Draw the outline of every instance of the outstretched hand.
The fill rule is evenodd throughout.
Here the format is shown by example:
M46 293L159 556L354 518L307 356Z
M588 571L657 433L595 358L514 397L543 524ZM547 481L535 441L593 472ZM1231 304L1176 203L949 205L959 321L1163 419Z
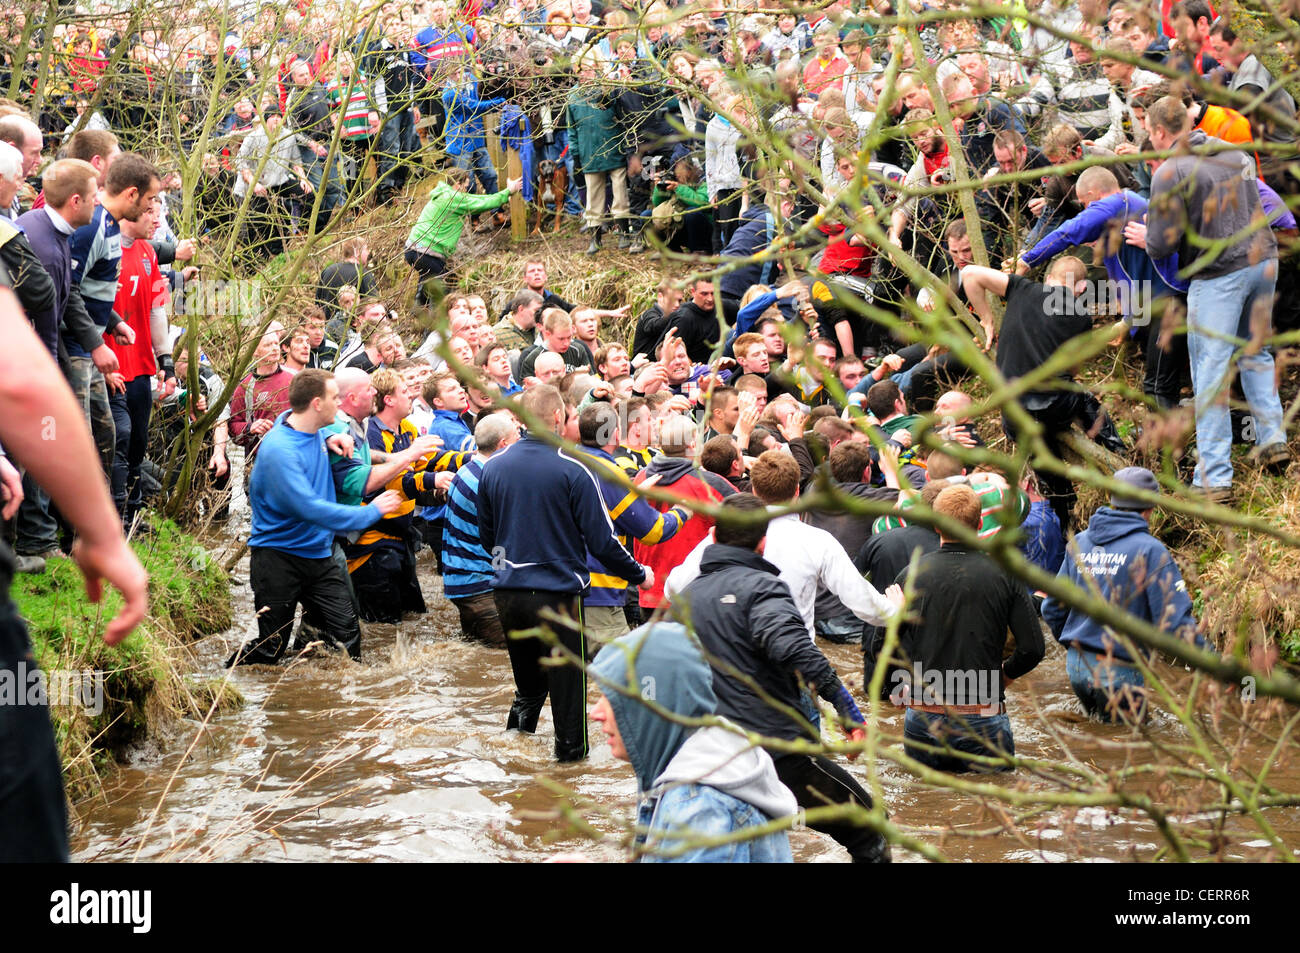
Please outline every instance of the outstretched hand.
M148 576L135 554L119 531L106 542L88 543L85 537L79 537L74 544L71 555L83 574L87 598L94 603L100 603L103 593L103 581L107 581L123 595L123 606L116 616L111 619L105 629L103 637L106 644L115 646L127 637L142 620L148 608Z
M332 434L325 442L328 449L341 457L350 458L353 454L355 447L353 439L349 434Z
M1134 246L1145 249L1146 245L1147 227L1145 223L1137 222L1129 222L1124 229L1125 238L1127 243Z

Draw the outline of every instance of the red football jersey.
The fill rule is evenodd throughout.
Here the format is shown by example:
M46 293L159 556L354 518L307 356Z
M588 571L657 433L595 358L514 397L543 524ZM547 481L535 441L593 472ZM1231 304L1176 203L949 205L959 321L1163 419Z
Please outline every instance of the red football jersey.
M105 334L105 340L118 357L121 372L128 381L142 375L153 376L157 371L150 325L150 312L155 305L164 306L168 300L168 287L152 245L146 240L136 240L128 247L124 244L122 248L117 294L113 308L135 332L135 343L129 346L119 345L111 334Z

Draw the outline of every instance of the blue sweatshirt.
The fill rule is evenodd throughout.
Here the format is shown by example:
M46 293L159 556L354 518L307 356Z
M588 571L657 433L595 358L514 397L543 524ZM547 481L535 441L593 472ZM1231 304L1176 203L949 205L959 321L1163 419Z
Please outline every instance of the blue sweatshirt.
M1113 228L1121 230L1128 221L1142 221L1148 210L1148 202L1132 191L1124 190L1092 203L1081 213L1063 224L1022 255L1023 261L1032 266L1049 259L1071 247L1094 242ZM1128 285L1130 290L1123 304L1143 306L1150 304L1141 291L1142 282L1151 281L1152 299L1159 299L1175 292L1186 293L1189 281L1177 279L1179 257L1175 254L1158 261L1151 259L1143 248L1128 244L1121 237L1117 247L1106 247L1104 262L1109 280Z
M1164 631L1178 635L1203 647L1207 644L1196 632L1197 623L1182 575L1166 547L1149 532L1148 524L1139 512L1102 507L1092 516L1087 530L1077 536L1057 575L1088 591L1095 585L1102 599ZM1042 616L1059 642L1102 654L1112 648L1118 660L1132 661L1131 657L1103 626L1082 612L1068 608L1051 596L1042 605Z
M383 517L379 510L368 506L346 506L337 503L324 432L304 433L295 430L286 423L289 413L285 411L262 440L251 480L249 495L252 512L252 530L249 540L249 548L269 548L300 557L317 559L330 557L334 535L367 529Z
M481 546L492 558L494 570L493 587L579 594L590 583L587 561L588 551L610 572L636 585L645 580L644 569L623 549L606 509L596 478L569 453L529 435L502 453L493 455L482 469L477 498Z
M457 86L449 86L443 92L441 98L447 113L445 150L448 155L454 156L486 149L485 130L483 116L506 102L501 98L480 99L477 80L470 79Z
M472 433L459 413L451 410L435 409L427 430L429 434L439 436L443 442L442 451L475 451L475 442Z

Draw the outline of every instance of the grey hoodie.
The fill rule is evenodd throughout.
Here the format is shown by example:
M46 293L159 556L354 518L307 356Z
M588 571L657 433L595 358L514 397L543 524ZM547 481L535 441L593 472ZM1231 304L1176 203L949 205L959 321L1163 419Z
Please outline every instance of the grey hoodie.
M715 788L737 799L750 804L772 818L794 814L799 808L792 792L779 779L770 755L763 749L752 745L738 729L732 730L719 726L707 726L698 729L689 736L654 783L655 794L674 784L700 784Z
M1153 175L1147 222L1147 252L1154 262L1178 252L1182 273L1202 280L1221 277L1269 259L1277 259L1277 243L1265 217L1259 196L1254 159L1237 149L1199 155L1195 150L1208 144L1221 149L1228 144L1195 129L1176 147L1181 151L1168 160ZM1232 242L1220 252L1191 241L1193 234L1204 240L1223 239L1242 233L1253 224L1257 226L1245 241Z

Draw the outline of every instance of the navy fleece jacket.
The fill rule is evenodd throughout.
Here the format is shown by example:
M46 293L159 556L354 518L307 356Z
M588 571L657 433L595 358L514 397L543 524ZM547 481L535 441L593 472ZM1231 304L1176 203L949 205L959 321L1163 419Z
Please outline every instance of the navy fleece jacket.
M494 588L528 589L564 593L580 593L589 586L588 551L611 573L637 585L645 579L644 570L622 546L607 512L596 478L579 462L563 450L530 435L504 451L493 455L484 466L478 490L478 513L481 544L492 559Z

